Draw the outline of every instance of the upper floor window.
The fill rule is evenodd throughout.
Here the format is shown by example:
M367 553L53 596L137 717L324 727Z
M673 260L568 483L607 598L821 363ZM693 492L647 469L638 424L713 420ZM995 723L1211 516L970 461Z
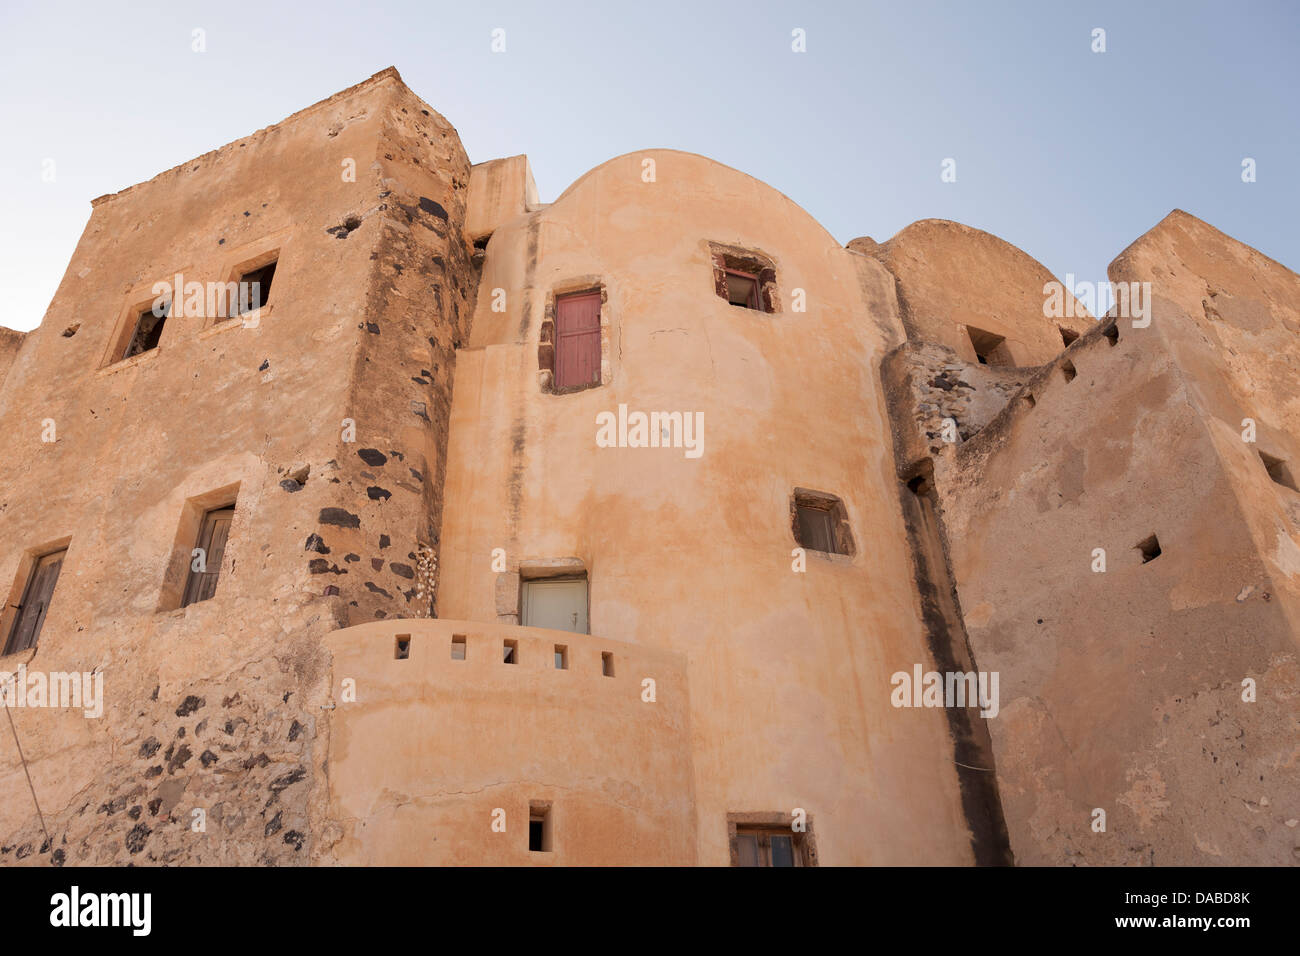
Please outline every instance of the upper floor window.
M767 313L777 313L777 300L776 274L773 262L765 256L753 251L710 242L716 294L734 306Z
M791 500L792 529L798 545L807 550L829 554L854 555L855 548L844 504L837 496L800 488L795 490Z
M232 316L256 310L268 302L277 264L276 259L241 274L239 280L239 301L230 303L230 315Z
M157 348L166 321L171 312L171 303L167 302L160 307L151 306L138 313L132 333L120 358L125 359Z
M539 368L550 382L543 387L556 392L574 391L601 385L605 346L602 310L605 300L604 287L567 294L558 295L548 302L540 336L539 351Z

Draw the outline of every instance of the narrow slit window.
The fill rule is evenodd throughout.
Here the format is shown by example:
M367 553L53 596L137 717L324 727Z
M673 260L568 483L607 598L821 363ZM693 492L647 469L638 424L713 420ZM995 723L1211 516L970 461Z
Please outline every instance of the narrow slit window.
M612 653L608 652L602 652L602 676L611 677L615 676L614 665L614 658Z
M453 635L451 643L451 659L463 661L467 659L467 638L463 635Z
M170 313L171 303L167 302L157 311L152 307L138 313L132 334L121 357L125 359L150 351L158 347L165 323Z
M11 654L36 646L61 569L66 553L65 549L42 556L36 560L27 579L18 608L18 612L5 644L4 654Z
M518 660L517 643L515 640L505 640L503 647L503 662L506 664L517 664Z
M234 505L209 511L205 514L200 529L199 537L191 554L190 569L181 604L182 607L210 599L215 595L220 571L234 514Z
M568 648L564 645L554 645L554 656L555 668L562 670L568 669Z
M531 802L530 806L529 823L529 852L551 852L553 847L551 807L549 803Z
M395 659L400 660L409 660L411 635L397 635L395 645Z

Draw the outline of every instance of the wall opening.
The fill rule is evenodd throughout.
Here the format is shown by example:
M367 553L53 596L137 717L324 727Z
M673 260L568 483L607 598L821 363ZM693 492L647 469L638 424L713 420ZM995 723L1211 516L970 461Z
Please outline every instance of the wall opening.
M612 653L603 651L601 656L602 662L602 675L608 677L615 677L614 666L614 658Z
M1075 367L1071 362L1065 360L1060 367L1064 380L1068 383L1074 380L1077 374Z
M451 659L463 661L467 659L467 640L465 635L453 635L451 641Z
M409 659L410 645L411 640L410 635L397 635L395 642L395 659L400 660L404 660Z
M1064 346L1068 348L1071 344L1079 338L1079 333L1073 330L1062 327L1058 327Z
M1162 555L1162 550L1156 535L1152 534L1134 547L1141 552L1143 563L1147 563Z
M967 333L979 363L991 366L1008 367L1014 367L1015 363L1004 337L967 325Z
M1278 484L1288 488L1293 491L1300 491L1292 474L1285 461L1279 458L1272 456L1261 450L1259 454L1262 461L1271 480Z
M568 650L567 645L560 645L558 644L554 646L554 664L556 669L563 670L568 669Z
M1119 338L1119 332L1117 322L1112 322L1103 333L1104 336L1112 347L1118 344Z
M550 802L542 802L532 801L529 806L529 851L534 852L552 852L553 848L552 807Z
M517 664L518 660L517 644L516 640L508 639L503 641L503 663L508 664Z

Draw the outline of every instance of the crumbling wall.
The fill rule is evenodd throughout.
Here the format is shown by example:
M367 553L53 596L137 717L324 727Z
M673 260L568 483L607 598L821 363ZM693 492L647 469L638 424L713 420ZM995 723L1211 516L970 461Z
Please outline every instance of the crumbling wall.
M450 355L470 282L458 232L467 162L451 128L418 103L391 69L272 126L97 203L40 332L27 337L0 389L0 427L14 456L0 483L0 587L20 587L24 552L71 540L38 647L0 660L2 670L92 672L103 677L103 716L50 707L10 710L24 752L20 757L6 728L0 751L0 860L30 864L307 863L331 838L322 830L329 677L323 638L355 614L408 613L418 593L417 541L434 542L436 496L406 471L413 466L439 482L437 409L450 390ZM271 296L255 326L173 315L152 353L104 368L120 317L155 280L221 281L245 255L280 248ZM215 597L182 609L166 601L167 584L185 573L190 542L177 530L188 500L238 485L235 517ZM357 454L366 447L402 453L381 469ZM335 529L369 535L365 544L333 537ZM42 420L54 421L58 439L42 442ZM356 442L344 442L347 418L355 423ZM411 409L416 398L425 402L427 421Z
M366 243L372 265L363 309L356 324L347 416L355 425L355 436L341 436L338 451L340 507L321 510L311 558L312 573L335 586L346 602L351 625L388 617L434 617L436 565L455 351L467 338L477 280L464 230L470 165L453 128L404 88L394 88L385 112L378 153L370 173L377 191L375 202L346 241Z
M909 340L945 345L965 361L976 362L976 355L966 330L969 326L1005 338L1014 366L1036 366L1051 360L1064 346L1060 328L1081 334L1094 324L1088 311L1063 290L1062 311L1069 314L1054 319L1044 316L1045 284L1057 281L1045 267L1017 248L991 234L954 222L933 219L914 222L883 244L865 237L850 241L848 249L879 259L896 278L901 313Z
M1160 332L1180 327L1174 312L1157 309L1154 330L1098 328L1025 385L1037 401L1015 401L936 470L944 529L972 650L979 669L1000 673L1001 712L988 722L1012 850L1021 864L1282 864L1295 862L1300 772L1293 761L1300 678L1285 614L1271 595L1269 569L1261 559L1210 428L1200 415L1184 372L1172 360ZM1256 682L1257 698L1243 699L1246 679ZM1154 535L1160 553L1142 550Z

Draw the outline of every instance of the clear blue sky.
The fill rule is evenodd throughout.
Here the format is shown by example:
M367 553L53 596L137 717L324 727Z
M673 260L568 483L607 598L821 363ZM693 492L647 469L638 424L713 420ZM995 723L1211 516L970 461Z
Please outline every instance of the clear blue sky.
M393 64L414 91L455 124L473 162L527 152L544 202L552 200L586 170L616 155L649 146L698 152L765 180L801 204L842 242L863 234L884 240L917 218L947 217L993 232L1029 252L1058 275L1101 282L1110 259L1174 207L1184 208L1296 270L1300 264L1300 4L1292 2L995 3L843 2L459 2L59 3L5 0L0 11L0 107L5 133L0 156L0 283L6 305L0 324L24 330L39 325L90 212L89 202L263 127ZM1241 182L1242 158L1256 159L1258 182ZM1092 29L1106 29L1107 53L1092 53ZM957 161L957 183L940 182L941 162ZM506 30L506 53L491 53L491 31ZM807 53L790 51L794 28L806 30ZM206 53L190 50L195 27L206 32ZM46 159L54 159L55 182L41 180Z

